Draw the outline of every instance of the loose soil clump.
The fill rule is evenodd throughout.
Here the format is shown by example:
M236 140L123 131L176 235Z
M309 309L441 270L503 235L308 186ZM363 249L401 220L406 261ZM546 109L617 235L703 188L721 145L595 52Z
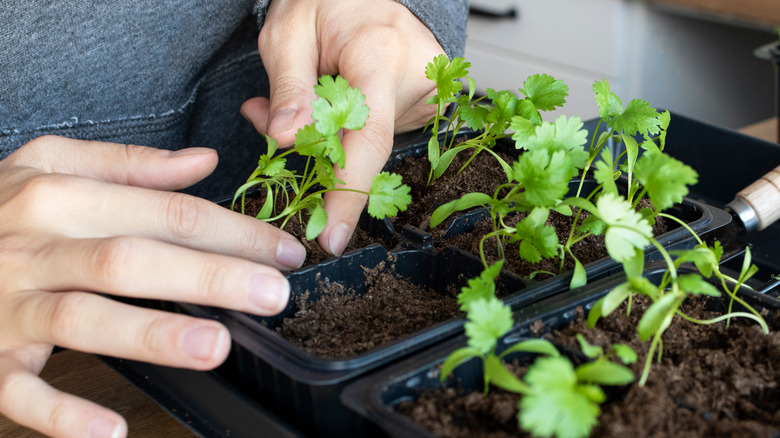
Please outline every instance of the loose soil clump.
M780 437L780 337L780 333L773 331L764 336L757 325L734 320L729 327L722 323L710 326L697 325L677 317L663 337L663 355L661 363L654 362L646 385L632 384L624 398L603 405L598 427L591 434L595 437L733 437L737 436ZM466 394L462 389L443 388L425 392L415 401L402 402L396 409L442 437L493 437L522 436L515 417L518 398L494 387L487 398L480 392ZM640 298L634 299L631 317L627 319L625 307L602 319L594 329L587 329L581 310L579 320L548 337L566 345L577 346L575 333L582 333L591 344L607 347L616 342L627 343L639 353L640 359L632 368L637 376L641 375L647 343L641 343L636 333L636 325L647 300ZM685 305L683 311L692 317L705 319L714 316L701 304ZM472 418L478 418L484 426L478 430L466 429ZM504 413L511 406L514 410L512 416ZM520 366L516 374L525 372Z

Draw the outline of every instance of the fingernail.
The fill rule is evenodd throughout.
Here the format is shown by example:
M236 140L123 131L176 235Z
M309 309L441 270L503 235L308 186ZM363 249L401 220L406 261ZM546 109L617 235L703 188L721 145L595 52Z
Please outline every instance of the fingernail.
M88 438L118 438L122 436L124 427L122 423L118 423L108 419L100 417L94 419L89 423L88 430Z
M292 126L294 120L297 113L297 108L286 108L288 109L283 109L276 112L269 123L268 130L268 135L273 137L276 134L289 130Z
M340 256L345 249L351 234L350 229L346 224L341 223L341 224L335 226L330 232L328 241L330 250L333 255Z
M191 155L201 155L211 153L213 152L213 149L206 148L200 147L191 147L170 152L169 157L177 157Z
M284 277L280 275L254 274L250 281L250 299L253 305L258 308L261 312L269 314L276 314L283 310L289 300L290 290L290 286L288 280Z
M276 256L277 263L292 269L296 269L302 266L306 257L306 249L298 241L289 239L280 239L277 249Z
M218 354L221 347L228 335L226 330L222 327L216 327L212 325L200 325L189 329L185 333L182 340L182 349L187 355L200 360L208 360Z

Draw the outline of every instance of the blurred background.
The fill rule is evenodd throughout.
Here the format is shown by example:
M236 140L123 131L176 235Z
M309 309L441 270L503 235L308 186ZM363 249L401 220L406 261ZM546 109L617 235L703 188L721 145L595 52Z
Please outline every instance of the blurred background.
M762 46L778 41L776 26L780 25L780 0L544 0L472 0L465 57L472 63L472 75L480 87L517 90L529 74L546 73L563 80L570 86L570 96L566 106L559 112L588 119L598 115L591 88L595 80L607 79L626 105L632 98L643 98L658 108L663 108L727 129L742 129L757 124L769 132L776 133L777 72L772 62L753 53Z

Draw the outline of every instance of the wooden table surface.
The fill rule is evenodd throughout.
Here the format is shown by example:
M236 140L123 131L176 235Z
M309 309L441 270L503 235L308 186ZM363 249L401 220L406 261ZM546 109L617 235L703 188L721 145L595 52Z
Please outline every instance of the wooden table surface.
M54 387L80 396L117 411L127 419L130 437L191 437L195 435L169 415L152 400L111 368L92 355L71 351L63 351L53 355L42 372L42 377ZM778 120L774 118L743 128L740 132L778 143L777 134ZM0 415L0 437L27 438L43 436L39 434L17 425Z

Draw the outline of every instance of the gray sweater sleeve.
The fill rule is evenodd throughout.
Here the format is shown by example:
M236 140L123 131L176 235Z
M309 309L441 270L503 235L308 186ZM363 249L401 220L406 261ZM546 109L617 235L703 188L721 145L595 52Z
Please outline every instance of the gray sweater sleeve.
M466 21L468 13L468 0L397 0L404 5L430 29L449 57L463 56L466 36ZM257 0L254 10L258 18L258 25L262 27L270 0Z

